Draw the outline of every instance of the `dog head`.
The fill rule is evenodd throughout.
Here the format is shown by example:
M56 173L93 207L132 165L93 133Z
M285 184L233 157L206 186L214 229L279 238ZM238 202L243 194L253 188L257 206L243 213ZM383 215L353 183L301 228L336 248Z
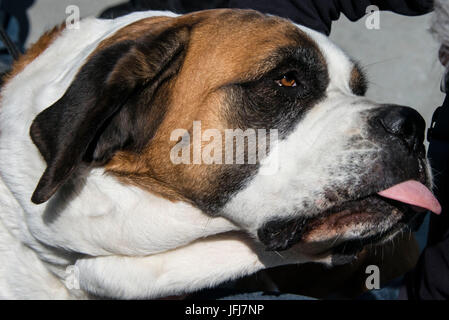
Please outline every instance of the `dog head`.
M211 10L173 18L162 17L140 20L120 30L102 42L84 64L65 93L58 101L38 115L31 126L31 138L48 164L32 197L34 203L43 203L83 170L100 166L123 183L133 185L171 200L188 202L208 214L227 218L262 242L268 250L284 250L296 244L306 255L319 256L324 254L351 255L364 245L390 238L416 220L417 215L411 205L439 212L437 201L430 195L430 177L423 144L424 122L417 112L407 107L377 104L364 98L366 83L361 69L324 36L283 19L245 10ZM250 142L252 135L261 132L276 132L277 139L270 135L269 144L258 136ZM226 152L227 142L241 139L243 147ZM172 158L180 150L186 153L179 163ZM251 161L251 151L257 150L255 161ZM233 131L234 135L227 141L227 130Z

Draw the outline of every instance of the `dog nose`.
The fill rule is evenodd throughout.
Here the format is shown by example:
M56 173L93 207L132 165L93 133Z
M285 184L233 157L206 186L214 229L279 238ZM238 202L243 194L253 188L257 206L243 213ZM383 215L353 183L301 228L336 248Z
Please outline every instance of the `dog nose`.
M416 152L420 150L424 141L425 121L417 111L409 107L394 105L384 105L385 109L380 115L379 119L382 126L387 132L399 138L409 147L411 151Z

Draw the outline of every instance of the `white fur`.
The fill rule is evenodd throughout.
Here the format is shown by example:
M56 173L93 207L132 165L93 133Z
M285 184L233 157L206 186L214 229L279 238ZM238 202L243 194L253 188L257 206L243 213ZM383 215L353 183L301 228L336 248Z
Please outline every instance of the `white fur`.
M329 149L338 150L343 142L338 140L349 130L353 130L361 109L370 108L371 104L351 94L347 84L353 63L325 37L308 29L303 28L319 45L329 65L331 83L328 89L328 98L310 112L293 133L277 147L284 160L278 174L274 177L256 176L249 186L232 200L225 209L228 218L212 218L186 203L173 203L128 185L123 185L99 169L92 170L87 177L80 177L78 182L86 186L79 192L70 195L62 189L47 203L40 205L31 204L30 197L45 167L45 163L29 136L29 128L36 115L59 99L69 86L76 73L99 43L125 25L146 17L173 14L157 12L136 13L114 20L87 19L81 22L81 30L65 30L45 52L3 87L0 117L0 298L87 298L89 294L121 298L152 298L183 293L210 286L275 265L308 261L305 257L291 249L280 255L265 252L263 248L238 229L237 225L253 232L270 218L291 214L293 207L302 201L314 199L322 191L311 187L315 185L324 185L322 170L332 170L331 160L327 156ZM66 285L67 267L74 264L78 269L81 290ZM314 153L296 154L300 143L305 150L313 148ZM323 127L331 128L327 141L322 143ZM349 120L336 124L330 120L336 117ZM377 147L373 146L359 152L373 152ZM283 193L285 202L275 198ZM246 212L244 220L240 212Z
M80 271L81 286L88 292L92 292L100 296L114 292L117 298L133 298L160 297L188 293L201 288L212 287L226 280L232 280L255 272L266 267L310 261L293 249L283 252L281 256L274 252L267 252L261 245L239 232L232 232L198 240L184 247L149 257L126 257L110 256L93 259L79 259L76 264ZM324 260L320 262L328 262Z

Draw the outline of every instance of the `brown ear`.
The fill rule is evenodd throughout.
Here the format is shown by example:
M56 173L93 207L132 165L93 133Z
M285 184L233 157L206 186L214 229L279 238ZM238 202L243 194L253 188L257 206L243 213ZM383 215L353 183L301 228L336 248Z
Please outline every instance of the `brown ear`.
M45 159L47 166L32 196L32 202L39 204L46 201L67 181L82 162L104 162L111 158L115 151L125 147L133 140L133 117L130 116L136 96L143 90L152 90L153 95L159 84L176 73L181 67L190 32L187 26L166 29L155 34L148 34L137 40L120 42L98 52L83 66L66 92L58 101L38 115L34 120L30 129L31 138Z

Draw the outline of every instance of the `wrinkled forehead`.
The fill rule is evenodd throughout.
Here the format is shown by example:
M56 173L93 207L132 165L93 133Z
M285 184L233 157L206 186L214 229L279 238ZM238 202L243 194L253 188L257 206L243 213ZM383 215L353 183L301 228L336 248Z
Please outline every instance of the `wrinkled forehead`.
M364 77L359 67L339 48L335 45L325 36L304 26L296 25L290 21L279 17L266 15L250 10L215 10L198 14L206 16L193 29L191 41L186 59L186 65L191 67L192 72L198 72L198 70L214 70L208 78L208 82L244 81L259 77L290 59L306 59L314 54L315 59L310 59L309 63L318 63L323 65L323 70L327 70L330 79L329 90L337 89L346 93L362 93ZM186 19L199 18L194 15L181 17Z
M288 58L288 50L283 49L303 48L313 51L320 56L321 63L325 64L325 60L314 40L310 38L308 34L287 20L278 17L264 15L258 12L249 10L235 10L233 11L225 11L217 16L213 15L209 16L198 24L193 29L187 57L185 62L197 70L209 68L219 74L219 78L231 77L235 79L240 75L246 80L257 77L272 69L283 60Z

